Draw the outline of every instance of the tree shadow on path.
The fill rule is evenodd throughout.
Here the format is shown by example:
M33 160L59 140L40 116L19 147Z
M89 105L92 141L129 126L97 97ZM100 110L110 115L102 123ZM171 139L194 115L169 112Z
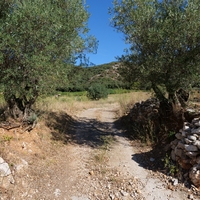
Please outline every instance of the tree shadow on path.
M82 118L78 119L78 120L69 115L65 112L58 113L54 112L52 112L48 114L47 122L46 124L51 130L52 140L61 141L65 144L71 143L74 144L85 145L89 146L93 148L97 148L103 145L104 145L104 139L102 139L106 136L119 134L117 133L121 130L119 130L115 128L115 124L111 122L101 122L95 119L90 119Z

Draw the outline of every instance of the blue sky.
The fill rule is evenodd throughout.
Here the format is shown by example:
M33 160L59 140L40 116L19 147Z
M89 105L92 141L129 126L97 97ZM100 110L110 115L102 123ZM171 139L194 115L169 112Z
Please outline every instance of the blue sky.
M90 62L94 63L96 65L104 64L109 62L116 61L115 57L120 56L122 55L124 50L127 46L124 41L123 38L124 38L122 34L117 32L109 25L110 21L108 20L112 17L108 14L108 8L113 6L112 5L112 1L114 0L86 0L86 3L89 7L88 11L90 14L90 18L88 22L88 26L90 30L90 34L95 36L99 42L99 45L97 50L97 54L88 54L86 55L90 58Z

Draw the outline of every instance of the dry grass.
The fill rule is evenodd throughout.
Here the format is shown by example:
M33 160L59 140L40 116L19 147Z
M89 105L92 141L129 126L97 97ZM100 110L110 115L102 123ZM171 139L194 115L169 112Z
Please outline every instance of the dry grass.
M137 101L138 102L144 101L151 97L151 93L150 92L146 92L138 91L137 92L125 93L127 94L120 95L116 95L112 97L114 102L118 102L120 106L120 109L118 115L121 116L126 115Z
M117 103L120 105L119 115L122 116L122 115L127 113L133 105L137 102L144 101L150 97L152 95L148 92L137 91L139 92L134 92L122 94L115 94L109 95L107 99L101 99L97 101L93 101L89 100L85 96L81 97L76 97L62 96L58 98L54 97L48 97L44 99L40 99L37 103L36 105L36 109L40 111L41 113L52 112L66 112L70 115L74 115L81 111L85 109L96 107L103 107L105 103L110 103L108 104Z
M22 171L16 172L15 176L16 184L12 195L16 197L16 199L22 199L20 191L26 190L34 187L34 183L40 186L40 179L44 180L44 182L48 180L48 178L45 174L53 175L49 172L59 169L56 163L59 163L63 156L70 152L71 145L64 145L68 129L68 121L70 127L70 121L73 116L85 109L97 107L97 108L105 106L105 102L107 104L119 103L120 106L125 108L127 104L135 102L139 100L144 100L146 97L146 93L136 92L134 93L109 95L108 99L102 99L98 101L89 101L86 96L78 97L61 96L57 98L53 96L39 99L36 104L35 107L38 113L39 117L37 126L30 132L25 132L21 130L21 128L12 129L8 131L0 128L0 156L5 159L8 164L14 168L23 164L22 160L25 160L28 164L27 168L24 167ZM102 149L97 153L94 159L98 165L108 161L107 158L106 151L112 141L112 137L108 136L101 138L104 144ZM107 168L101 167L100 172L102 175L106 173ZM0 108L6 106L4 101L0 102ZM60 139L58 140L55 139L53 133ZM47 126L52 123L56 126ZM29 174L29 178L26 178L26 174Z

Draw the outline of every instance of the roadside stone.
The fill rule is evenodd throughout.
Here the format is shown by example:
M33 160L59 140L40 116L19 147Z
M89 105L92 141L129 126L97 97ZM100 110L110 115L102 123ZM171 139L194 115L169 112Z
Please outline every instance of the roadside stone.
M90 171L89 173L92 177L94 175L94 171Z
M58 189L55 189L54 193L55 197L59 197L61 194L61 190L57 188Z
M181 149L185 149L185 146L183 142L179 141L177 145L177 148Z
M188 196L188 200L189 199L193 200L194 198L195 197L191 194L189 194Z
M196 129L192 129L191 132L193 134L198 134L199 136L200 132L200 127Z
M198 147L199 150L200 148L200 141L198 140L194 142L194 145Z
M178 185L178 179L172 179L172 182L174 186Z
M199 122L194 123L195 126L200 127L200 120L197 121Z
M186 151L190 152L191 151L198 151L198 147L194 145L189 145L185 144L184 146Z
M1 182L0 187L7 189L9 189L10 185L10 184L14 184L14 182L15 182L13 177L11 173L11 171L8 164L3 160L4 159L0 157L0 184Z
M28 168L28 162L26 160L22 159L21 158L21 163L15 166L15 170L18 172L22 171L24 169Z
M190 131L190 127L189 126L184 124L183 129L183 131Z
M176 132L175 137L180 140L180 139L184 138L183 137L181 133L177 133Z
M1 163L0 166L0 176L3 177L10 175L11 173L10 169L8 164L4 162L5 163Z
M150 161L153 162L156 160L154 158L150 158Z
M200 152L196 152L192 151L194 152L186 152L186 155L190 157L191 158L192 158L196 157L199 153Z
M186 144L192 144L193 142L194 141L187 139L189 138L186 138L184 139Z
M129 196L129 193L126 192L122 190L120 191L121 195L126 197Z
M0 164L4 163L5 161L4 162L3 158L0 157Z
M109 195L111 200L114 200L115 199L115 195L113 194L111 194Z
M198 165L193 166L189 173L189 176L193 184L198 188L200 187L200 164L196 164Z
M196 159L197 164L200 164L200 157L199 155Z
M189 140L196 141L197 139L195 136L191 135L189 135L188 138Z
M176 148L174 152L176 156L182 157L184 154L183 149L177 148Z

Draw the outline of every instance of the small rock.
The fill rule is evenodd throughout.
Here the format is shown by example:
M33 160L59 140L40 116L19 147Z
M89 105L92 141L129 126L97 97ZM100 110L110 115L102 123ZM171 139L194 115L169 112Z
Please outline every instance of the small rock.
M196 112L195 109L187 108L189 109L185 109L190 113L195 113Z
M192 144L193 142L194 141L187 139L189 138L186 138L184 139L186 144Z
M196 164L198 165L194 165L190 171L189 174L190 179L192 182L197 188L200 187L200 164Z
M196 159L197 164L200 164L200 157L199 155Z
M181 133L177 133L176 132L175 137L180 140L180 139L184 138L183 137Z
M92 177L94 175L94 171L90 171L89 173Z
M126 196L126 197L130 194L122 190L120 192L122 196Z
M194 123L195 126L200 127L200 119L198 122Z
M194 145L189 145L185 144L184 146L186 151L190 152L193 151L198 151L198 147Z
M190 131L190 127L189 126L184 124L183 129L183 131Z
M0 164L4 163L5 161L4 162L3 158L0 157Z
M194 152L186 152L186 155L190 157L191 158L192 158L196 157L199 153L200 152L196 152L192 151Z
M198 147L199 150L200 148L200 141L198 140L197 139L194 143L194 145Z
M22 144L22 149L26 149L27 147L26 143L24 141Z
M185 149L185 144L184 146L183 142L179 141L177 145L177 148L184 149Z
M189 135L188 138L189 140L196 141L197 139L195 136L191 135Z
M61 190L60 189L56 189L54 193L55 197L59 197L61 194Z
M188 197L188 199L192 199L193 200L194 198L195 197L191 194L189 194Z
M150 161L153 162L156 160L154 158L150 158Z
M113 194L111 194L109 195L111 200L114 200L115 199L115 195Z
M3 177L10 175L11 173L10 169L8 164L4 162L5 163L0 164L0 176Z
M193 134L200 134L200 127L196 129L192 129L191 132Z
M176 178L172 179L172 182L174 186L178 185L178 179L174 179Z
M183 137L186 137L187 136L187 132L182 130L181 132Z
M175 152L174 152L176 156L182 157L184 153L183 149L175 148Z
M172 190L173 192L174 190L174 189L172 185L168 185L168 189Z

